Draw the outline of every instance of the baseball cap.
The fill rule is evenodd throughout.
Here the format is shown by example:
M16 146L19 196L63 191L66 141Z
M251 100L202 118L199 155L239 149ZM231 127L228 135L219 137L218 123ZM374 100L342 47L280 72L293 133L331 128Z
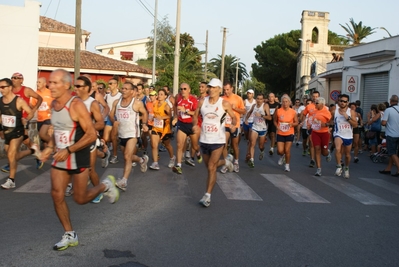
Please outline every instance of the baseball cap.
M218 79L216 78L212 78L208 84L208 86L214 87L218 87L222 88L223 86L222 82Z
M155 91L151 91L149 95L152 96L156 96L157 94L157 92Z
M254 94L254 90L253 89L249 89L249 91L248 89L246 93L249 93Z
M17 72L11 75L13 76L10 77L15 77L23 79L23 75L21 73Z

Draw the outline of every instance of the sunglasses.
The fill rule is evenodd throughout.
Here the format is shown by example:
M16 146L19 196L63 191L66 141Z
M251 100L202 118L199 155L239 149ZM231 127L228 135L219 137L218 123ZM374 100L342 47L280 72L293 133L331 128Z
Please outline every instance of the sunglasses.
M103 90L105 88L101 87L98 87L98 90Z
M13 77L10 78L12 79L23 79L20 77L13 76Z
M180 90L187 90L187 88L180 88Z
M348 101L343 100L339 100L339 102L344 103L348 103Z
M0 89L4 89L10 86L0 86Z
M74 85L75 88L79 88L87 86L85 85L79 85L78 84Z
M316 105L320 103L318 102L315 103Z

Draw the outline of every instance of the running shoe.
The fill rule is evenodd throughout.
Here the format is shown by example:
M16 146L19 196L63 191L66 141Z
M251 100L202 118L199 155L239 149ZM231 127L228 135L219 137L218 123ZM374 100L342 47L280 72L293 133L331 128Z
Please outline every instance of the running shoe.
M233 166L233 171L237 173L239 172L239 166L238 162L236 163L234 163Z
M270 155L272 156L274 153L274 148L272 147L271 149L270 147L269 154Z
M198 152L196 156L197 158L197 162L201 164L203 160L203 159L200 153Z
M354 163L358 163L359 162L359 158L357 157L354 158Z
M315 160L311 159L309 165L309 167L313 168L315 165Z
M195 165L195 163L193 159L192 158L188 158L188 160L186 157L185 162L186 164L194 167Z
M302 156L306 156L307 155L307 151L305 149L302 154Z
M3 172L9 173L10 169L10 168L9 164L7 164L5 165L1 168L2 173Z
M67 231L62 237L61 241L60 241L54 245L53 249L59 251L61 251L66 249L69 247L77 246L79 242L78 243L78 238L76 233L75 232L71 233L67 233Z
M12 181L12 179L8 178L5 183L4 183L0 186L4 189L10 189L15 188L15 183L16 182Z
M104 195L108 197L109 198L109 202L112 204L118 201L119 197L119 190L116 188L117 184L115 181L115 177L113 175L109 175L101 182L104 183L106 185L107 189L108 190L104 191ZM121 183L121 187L120 188L124 191L126 190L127 184L126 180L125 178L125 182L124 187ZM123 186L124 189L122 189Z
M103 197L103 193L100 193L96 198L91 201L92 203L97 204L101 202L99 201L101 201Z
M147 170L147 165L149 158L147 155L145 155L142 157L143 161L144 162L140 163L140 168L141 172L146 172Z
M285 155L282 155L278 161L278 165L280 165L280 166L284 164L285 162Z
M189 150L186 150L185 154L185 158L191 158L191 154Z
M101 164L102 168L106 168L109 164L109 160L110 156L111 155L109 150L105 151L107 152L103 152L105 153L105 158L101 159Z
M173 168L173 167L175 164L176 157L174 156L171 158L170 158L168 166L169 168Z
M254 168L254 163L253 159L249 159L248 161L248 165L250 168Z
M332 157L330 151L329 153L326 157L326 161L329 162L331 161Z
M264 157L264 150L260 150L259 159L260 160L262 160Z
M40 169L44 166L44 162L40 161L42 160L36 159L36 169Z
M178 165L175 166L172 168L173 172L180 174L182 174L182 170L181 166L176 166Z
M40 149L38 145L37 144L33 144L31 147L31 150L32 148L35 152L31 155L33 155L38 158L39 158L41 153L40 154Z
M286 164L285 167L284 171L286 172L290 172L290 168L288 164Z
M69 197L70 196L73 194L73 188L72 183L68 183L65 193L65 196Z
M341 176L342 172L342 166L341 165L337 165L336 168L335 175L337 176Z
M150 167L149 168L153 170L159 170L160 168L158 163L154 162L150 165Z
M158 152L164 152L168 150L164 147L165 146L161 144L162 145L160 145L158 150L160 151Z
M136 162L132 162L132 167L138 166L137 165L137 163Z
M345 179L349 179L350 178L349 169L348 167L344 167L344 175L343 175Z
M108 161L112 164L114 164L118 163L118 160L117 156L112 156L110 161Z
M206 195L205 194L199 202L201 204L205 207L209 207L210 205L211 200L209 196Z
M251 157L251 154L249 153L247 153L245 159L245 161L247 164L250 159Z
M315 176L320 176L318 177L322 176L321 169L322 168L317 168L317 172L316 170Z
M123 178L118 179L115 183L114 180L115 182L114 178L115 179L112 175L113 178L113 181L112 180L111 178L110 181L114 182L115 186L122 190L122 191L126 191L127 187L127 179Z
M224 174L228 171L228 168L225 164L220 170L221 173Z

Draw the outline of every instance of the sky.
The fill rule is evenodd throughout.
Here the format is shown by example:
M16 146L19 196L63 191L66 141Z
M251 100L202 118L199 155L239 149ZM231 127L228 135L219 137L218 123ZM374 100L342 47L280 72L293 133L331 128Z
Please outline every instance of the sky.
M303 1L293 0L276 1L258 0L181 0L181 33L187 32L193 37L199 50L205 50L206 33L208 29L208 60L215 58L222 53L223 27L227 27L227 33L225 54L235 56L246 65L247 71L251 71L251 65L256 62L254 48L263 42L277 35L301 28L300 22L302 11L307 10L329 12L330 16L329 30L341 35L346 34L339 24L347 24L352 17L356 23L362 21L364 25L374 28L385 27L392 36L399 34L399 25L396 21L399 1L395 0L381 0L377 1L367 0L359 1L337 0L307 0ZM87 50L96 53L95 46L150 37L154 22L155 0L82 0L82 28L91 32ZM37 0L42 4L41 15L75 26L75 0ZM158 0L158 21L167 16L171 27L176 28L177 0ZM368 42L388 37L388 32L377 28L375 33L364 41ZM24 0L0 0L0 5L24 6Z

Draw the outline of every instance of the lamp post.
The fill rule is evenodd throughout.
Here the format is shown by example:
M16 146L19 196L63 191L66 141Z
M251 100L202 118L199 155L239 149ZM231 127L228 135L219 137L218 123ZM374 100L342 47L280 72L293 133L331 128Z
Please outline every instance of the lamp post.
M388 31L387 29L383 27L379 27L379 29L381 29L387 32L389 36L389 37L393 37L392 36Z
M237 94L238 90L238 70L239 60L241 59L237 58L236 65L236 71L235 86L235 94Z

